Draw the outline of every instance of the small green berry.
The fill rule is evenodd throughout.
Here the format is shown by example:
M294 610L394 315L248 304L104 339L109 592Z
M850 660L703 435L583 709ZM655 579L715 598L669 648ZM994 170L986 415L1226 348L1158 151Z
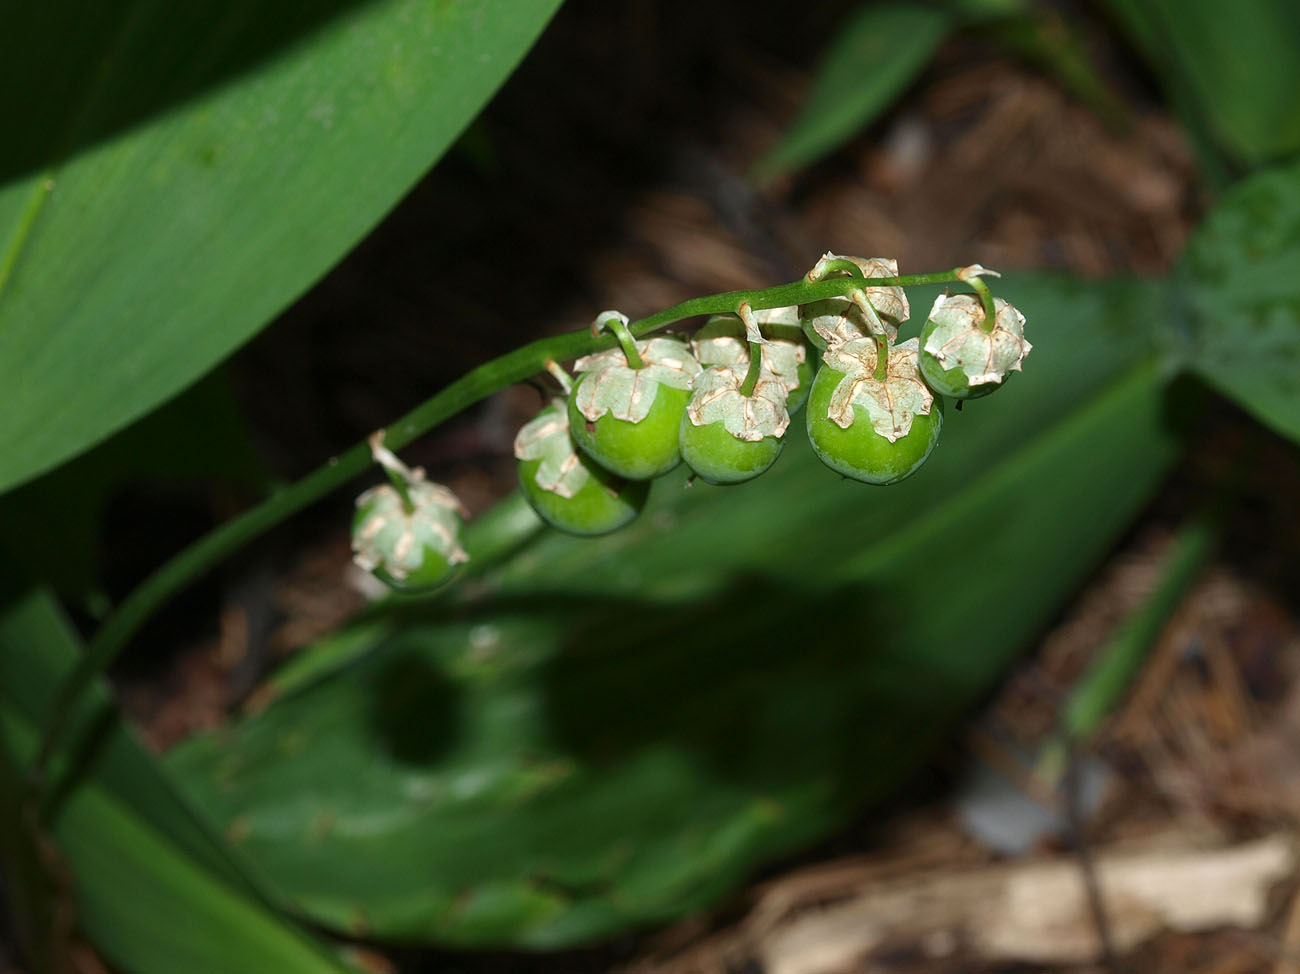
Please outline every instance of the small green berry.
M754 478L769 468L781 453L790 416L786 408L787 387L778 377L761 372L751 396L744 396L741 391L746 373L734 366L711 366L696 377L694 393L680 424L680 448L684 460L699 477L712 484L735 484Z
M644 506L648 493L648 482L625 480L601 468L577 450L570 435L567 408L563 400L555 399L519 431L513 448L519 461L519 480L525 497L538 515L551 526L572 534L594 536L617 530L635 518Z
M691 383L701 368L684 342L669 338L656 338L636 344L645 367L633 370L620 348L579 359L574 368L582 374L569 399L568 414L571 436L580 449L604 469L630 480L648 480L672 470L681 460L678 439L680 421L690 397Z
M893 484L913 474L924 462L936 444L943 423L942 399L936 398L921 379L917 364L917 342L915 338L890 348L886 378L882 381L875 378L877 348L875 340L867 338L843 343L829 349L812 387L807 410L807 430L815 452L825 464L847 477L877 485Z
M462 524L463 507L451 491L441 485L415 479L406 485L411 509L392 484L379 484L362 493L357 499L352 531L352 545L355 562L397 591L408 593L425 592L437 587L451 575L455 566L469 559L458 539Z
M920 368L926 382L939 394L960 399L971 399L984 396L1000 387L1012 372L1021 370L1023 361L1033 346L1023 338L1024 317L1016 308L1000 298L994 298L995 325L992 331L986 331L981 327L985 317L983 305L975 294L959 294L938 296L920 335Z

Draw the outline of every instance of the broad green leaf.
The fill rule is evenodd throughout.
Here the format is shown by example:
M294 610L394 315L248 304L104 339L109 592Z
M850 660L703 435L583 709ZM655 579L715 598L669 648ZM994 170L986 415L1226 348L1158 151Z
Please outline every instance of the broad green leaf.
M1239 162L1252 167L1272 161L1281 162L1300 150L1300 68L1300 6L1292 0L1246 0L1227 6L1217 0L1108 0L1109 5L1128 29L1177 104L1185 125L1210 138Z
M775 468L750 485L716 489L675 475L657 483L650 507L631 527L598 541L548 534L456 598L404 606L362 622L308 652L325 663L302 667L267 710L173 750L169 764L205 808L313 919L339 929L404 940L554 948L677 916L712 902L763 862L812 842L906 780L1047 622L1148 499L1175 456L1148 328L1166 312L1164 286L1016 277L998 285L1026 313L1035 349L1025 370L996 395L950 411L937 451L917 476L893 488L873 488L839 479L816 461L798 430Z
M878 116L920 73L949 30L949 19L942 10L911 2L888 2L863 5L836 30L819 67L805 106L782 138L754 167L754 177L762 181L807 165L843 144Z
M76 895L76 920L96 946L123 969L142 972L223 972L232 970L341 971L343 967L264 902L252 881L191 811L109 707L101 687L84 719L96 721L80 773L61 790L49 829L68 872ZM21 767L31 760L52 693L75 660L76 645L49 598L34 592L10 602L0 615L0 732L5 748L18 756Z
M1252 176L1224 197L1210 214L1187 247L1178 269L1178 283L1190 319L1192 367L1208 382L1278 432L1300 443L1300 165Z
M0 90L11 93L0 116L0 414L0 491L49 469L175 394L250 337L344 254L436 160L512 69L558 6L560 0L285 0L201 0L183 5L48 0L10 6L0 36Z

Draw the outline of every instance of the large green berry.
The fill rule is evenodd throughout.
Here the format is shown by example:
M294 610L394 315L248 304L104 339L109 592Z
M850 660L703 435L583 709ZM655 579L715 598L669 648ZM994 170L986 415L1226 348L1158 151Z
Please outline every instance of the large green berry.
M875 379L876 343L871 339L860 339L831 347L814 381L807 408L807 430L815 452L824 463L843 475L866 483L882 485L895 483L914 473L932 452L941 430L943 415L942 400L934 396L921 379L917 365L917 343L915 339L891 347L885 380Z
M1024 359L1032 348L1023 335L1025 319L1018 310L1000 298L994 300L995 324L991 331L984 331L985 312L980 299L972 294L938 296L920 335L920 367L925 380L937 393L954 398L969 399L984 396L1000 387L1013 371L1020 371Z
M678 438L681 418L690 399L692 379L701 369L684 342L668 338L656 338L636 344L645 367L632 369L619 348L587 357L575 363L576 370L583 373L570 395L568 414L571 436L580 449L604 469L630 480L647 480L668 472L681 461Z
M723 365L707 368L695 379L695 391L680 424L680 446L683 459L699 477L712 484L735 484L757 477L775 462L783 448L789 416L786 406L786 386L779 378L761 372L752 394L748 397L741 393L745 372L736 367Z
M592 536L614 531L634 519L644 506L648 493L648 482L625 480L600 467L578 451L570 436L567 408L563 400L556 399L520 430L515 441L515 454L519 461L519 480L525 497L539 516L553 527L574 534Z
M802 331L797 308L787 307L754 312L754 316L768 342L762 348L762 369L781 380L788 390L786 409L791 414L797 413L806 400L815 370L815 355ZM737 367L743 372L748 366L749 348L743 323L735 315L716 315L697 330L692 338L692 348L702 366L725 365Z
M871 335L873 328L864 319L862 311L851 298L845 297L812 302L798 307L798 317L807 338L821 351L831 345ZM891 258L864 258L839 255L827 252L806 275L809 282L859 276L866 279L898 276L897 261ZM910 308L904 289L896 286L870 286L864 282L862 292L876 313L891 340L897 337L898 326L909 318Z
M352 534L354 561L396 590L407 593L423 592L435 588L450 577L455 566L469 559L459 540L463 509L458 499L444 486L417 479L406 485L410 508L392 484L381 484L366 491L357 498Z

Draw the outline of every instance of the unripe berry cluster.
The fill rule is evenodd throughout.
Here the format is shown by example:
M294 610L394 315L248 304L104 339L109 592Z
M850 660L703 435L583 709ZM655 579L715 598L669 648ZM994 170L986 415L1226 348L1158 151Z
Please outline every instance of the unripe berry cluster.
M688 339L659 335L635 341L622 314L605 311L592 328L612 330L620 345L576 360L577 381L553 363L547 363L565 395L552 399L517 435L514 446L522 492L539 516L555 528L581 535L602 535L635 519L647 500L649 483L685 461L697 478L713 484L738 484L769 470L782 451L792 414L806 407L805 426L816 455L835 472L867 484L893 484L913 474L933 451L943 426L944 396L960 400L983 396L1000 387L1031 350L1023 335L1024 318L1013 306L991 296L981 277L994 273L974 264L941 279L967 282L977 293L939 296L917 339L896 340L911 311L894 260L827 254L805 275L808 284L839 279L862 280L834 297L794 306L755 311L742 299L731 314L714 315ZM386 580L407 589L441 583L464 556L458 540L458 505L446 490L424 482L422 471L409 471L380 445L373 452L394 482L361 495L354 534L356 561Z

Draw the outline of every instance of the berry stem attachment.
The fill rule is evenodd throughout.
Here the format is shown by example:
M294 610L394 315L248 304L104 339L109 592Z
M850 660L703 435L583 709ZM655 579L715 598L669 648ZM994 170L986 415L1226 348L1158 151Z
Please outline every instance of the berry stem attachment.
M423 480L423 471L410 469L393 453L383 445L384 429L373 432L368 439L372 457L382 467L400 498L404 512L408 515L414 513L415 508L408 489L408 484Z
M746 374L739 391L742 396L748 398L753 396L761 372L762 346L755 342L748 342L749 362Z
M888 377L889 347L888 335L877 333L872 335L875 341L877 350L876 365L873 374L874 381L884 383Z
M385 471L390 482L396 491L401 501L402 507L405 514L410 515L414 513L415 509L414 504L410 496L406 481L398 474L392 470L386 469Z
M991 291L987 285L982 279L982 275L1000 276L997 272L986 269L977 264L959 270L958 278L972 287L980 298L984 313L984 317L980 324L980 328L986 333L992 333L996 326L996 308Z
M547 359L545 366L546 371L552 375L560 386L563 392L566 396L571 393L573 385L573 380L569 373L553 359Z
M748 368L740 390L741 395L748 398L753 396L761 372L762 362L762 345L764 341L752 310L747 301L742 301L736 312L743 322L748 340L749 360Z
M612 332L622 349L630 368L636 370L644 369L645 365L636 347L635 341L628 328L628 317L617 311L606 311L597 316L592 325L592 334L598 336L602 330L607 329Z
M854 302L862 312L877 347L877 360L873 378L879 382L884 382L888 376L888 360L889 340L887 330L864 292L860 290L853 292L851 296Z

